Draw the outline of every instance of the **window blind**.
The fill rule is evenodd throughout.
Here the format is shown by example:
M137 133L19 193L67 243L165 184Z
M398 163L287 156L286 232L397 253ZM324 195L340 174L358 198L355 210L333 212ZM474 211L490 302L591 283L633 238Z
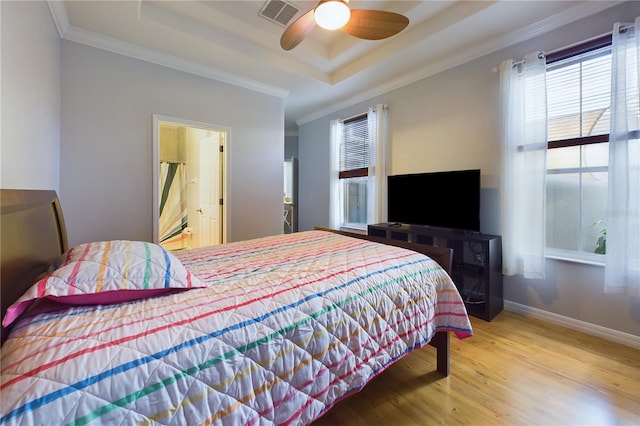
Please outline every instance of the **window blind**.
M557 61L548 66L547 72L548 116L548 141L559 141L574 140L568 145L578 145L583 143L606 142L608 138L610 114L611 54L609 45L592 51L562 60ZM577 139L586 139L578 143ZM550 142L550 148L554 147Z
M340 158L339 173L339 179L368 176L368 171L370 158L367 115L365 114L348 120L343 123L343 136L339 154Z

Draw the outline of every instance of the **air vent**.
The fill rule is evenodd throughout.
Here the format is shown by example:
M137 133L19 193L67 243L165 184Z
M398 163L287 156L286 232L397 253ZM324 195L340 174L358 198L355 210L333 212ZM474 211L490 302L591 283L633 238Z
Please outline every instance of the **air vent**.
M286 27L299 11L297 7L288 2L280 0L268 0L260 11L259 15L268 20L276 23L284 27Z

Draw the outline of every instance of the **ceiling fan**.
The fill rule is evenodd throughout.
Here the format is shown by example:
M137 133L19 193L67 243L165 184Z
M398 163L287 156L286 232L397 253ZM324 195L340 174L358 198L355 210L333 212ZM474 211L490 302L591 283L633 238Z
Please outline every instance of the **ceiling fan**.
M350 10L347 0L320 0L316 6L293 22L283 33L280 40L281 47L285 50L291 50L299 44L316 25L331 30L339 29L355 37L368 40L379 40L393 36L403 30L409 23L409 18L396 13L377 10Z

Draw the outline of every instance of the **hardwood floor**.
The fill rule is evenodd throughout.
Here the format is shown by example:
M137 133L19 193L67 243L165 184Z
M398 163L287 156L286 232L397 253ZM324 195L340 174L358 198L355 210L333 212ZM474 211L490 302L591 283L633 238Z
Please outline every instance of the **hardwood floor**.
M472 317L475 336L461 341L451 336L451 376L444 378L435 371L435 349L428 347L408 355L375 379L362 391L339 403L313 425L394 425L468 424L477 425L640 425L640 351L552 324L504 311L489 323Z

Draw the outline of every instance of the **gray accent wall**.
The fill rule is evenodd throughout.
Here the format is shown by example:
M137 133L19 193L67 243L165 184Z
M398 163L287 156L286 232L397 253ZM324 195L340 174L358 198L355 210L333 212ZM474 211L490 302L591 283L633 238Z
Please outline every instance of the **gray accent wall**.
M60 128L60 81L61 75L60 52L60 41L47 2L22 2L0 1L1 26L1 87L0 186L4 188L25 189L48 189L59 190Z
M485 233L501 234L500 207L500 166L499 75L495 70L501 62L509 58L520 59L530 52L555 50L611 31L615 21L631 22L640 12L639 2L627 2L528 41L514 45L323 117L300 125L298 146L299 158L300 230L308 230L317 225L328 226L329 219L329 121L335 118L346 118L366 112L369 107L382 102L389 106L389 126L391 147L390 174L397 174L480 168L482 172L481 230ZM604 267L548 259L546 280L526 280L521 277L504 277L504 298L515 306L558 315L640 337L640 303L638 299L603 293ZM416 196L428 197L428 188L416 188ZM437 200L428 200L437 208Z
M271 96L68 41L62 41L61 192L70 243L118 238L152 240L152 116L156 114L215 125L230 129L226 146L228 153L227 235L228 242L282 233L282 196L284 141L284 99Z
M287 159L294 158L298 158L298 136L297 132L293 133L287 132L285 135L285 139L284 158Z

